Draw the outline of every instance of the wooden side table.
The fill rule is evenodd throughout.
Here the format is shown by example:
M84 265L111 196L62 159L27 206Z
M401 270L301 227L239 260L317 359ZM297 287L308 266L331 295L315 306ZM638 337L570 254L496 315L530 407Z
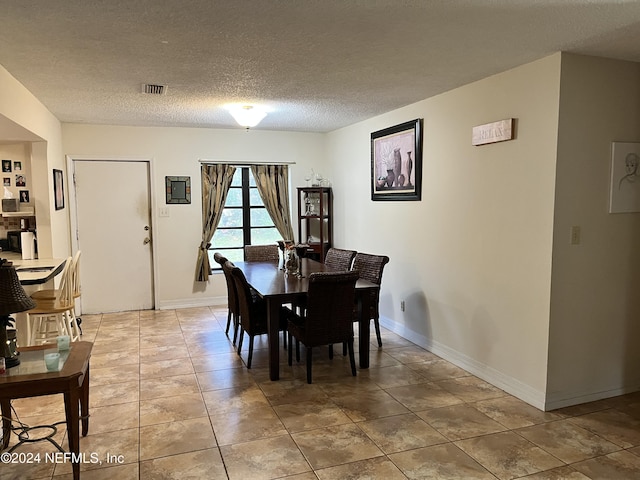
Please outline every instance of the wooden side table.
M79 425L82 421L82 436L87 436L89 424L89 361L93 343L84 342L73 342L68 353L61 352L60 371L54 372L47 372L44 362L44 352L57 347L50 345L43 345L35 347L27 347L20 349L20 365L7 369L6 373L0 375L0 402L3 418L2 425L3 429L2 450L6 449L9 443L11 430L11 400L16 399L62 393L64 397L66 422L68 435L69 449L72 455L73 480L80 478Z

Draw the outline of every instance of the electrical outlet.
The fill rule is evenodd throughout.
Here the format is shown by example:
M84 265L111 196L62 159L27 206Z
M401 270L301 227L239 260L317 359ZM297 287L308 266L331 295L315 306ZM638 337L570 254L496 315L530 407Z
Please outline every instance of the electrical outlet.
M581 241L581 227L579 226L572 226L571 229L571 233L570 244L573 245L580 245Z
M403 299L400 303L400 308L403 313L405 310L405 302Z

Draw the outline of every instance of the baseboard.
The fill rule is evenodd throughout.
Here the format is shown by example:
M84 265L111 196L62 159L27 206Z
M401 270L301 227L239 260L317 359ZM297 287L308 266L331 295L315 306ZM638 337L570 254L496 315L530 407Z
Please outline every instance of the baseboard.
M596 392L564 392L560 394L549 394L545 406L547 411L554 410L560 408L576 405L614 397L638 391L640 390L640 380L628 386L614 387Z
M470 373L539 409L544 411L547 406L545 400L545 393L530 386L493 368L479 362L449 347L410 330L386 317L380 317L380 324L384 327L459 367Z
M194 298L166 301L162 301L157 305L156 309L161 310L167 310L184 308L188 308L210 306L220 306L227 305L227 296L222 297L207 297L194 299Z

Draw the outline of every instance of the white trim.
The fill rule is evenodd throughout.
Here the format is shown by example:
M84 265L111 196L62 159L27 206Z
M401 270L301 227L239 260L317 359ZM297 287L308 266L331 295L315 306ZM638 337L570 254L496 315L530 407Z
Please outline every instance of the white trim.
M156 309L161 310L170 310L184 308L188 308L208 306L222 306L227 305L227 296L221 297L209 297L197 299L190 298L166 301L161 302L160 304L156 306Z
M380 316L380 324L384 327L459 367L533 406L541 410L545 410L545 393L534 388L487 365L481 363L449 347L410 330L389 318Z
M232 165L237 167L241 167L255 165L294 165L297 163L293 161L280 161L276 162L270 161L244 160L221 160L203 159L199 159L198 162L202 164L221 164Z
M150 228L153 236L155 229L155 225L154 221L157 210L157 203L155 189L155 175L153 158L133 157L123 157L95 156L68 154L66 156L67 174L67 186L69 202L69 208L71 235L72 256L78 249L78 245L76 233L78 229L74 175L74 161L102 161L125 162L147 162L149 178L148 180L150 208L149 216ZM154 307L157 310L159 302L159 286L157 261L158 255L156 244L157 240L154 235L151 242L152 258L152 282L153 280L152 291ZM81 297L80 297L77 310L80 315L81 312Z

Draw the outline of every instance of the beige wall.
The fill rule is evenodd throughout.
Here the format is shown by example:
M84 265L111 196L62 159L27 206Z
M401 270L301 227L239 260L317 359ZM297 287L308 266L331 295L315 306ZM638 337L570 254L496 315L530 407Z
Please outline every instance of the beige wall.
M386 254L391 258L384 275L380 307L387 326L457 364L541 408L545 401L551 266L551 258L560 65L558 54L329 134L327 159L332 160L337 216L337 245L371 253ZM370 197L370 133L415 118L424 118L423 188L421 202L371 202ZM512 117L518 119L516 140L478 147L471 146L472 126ZM405 300L406 310L400 311L400 301Z
M63 124L64 154L80 157L99 158L149 158L153 164L155 198L151 202L156 206L153 215L158 304L156 308L168 308L226 303L226 289L222 275L213 275L208 284L194 283L197 249L201 241L202 216L200 166L199 159L226 160L231 162L256 161L293 162L290 168L291 189L304 184L304 175L313 165L321 165L324 154L323 135L236 129L219 130L190 128L153 128ZM190 176L192 185L192 203L188 205L169 205L170 217L159 217L157 208L166 207L164 190L165 176ZM294 216L297 207L292 205Z
M637 345L640 333L640 213L608 214L611 155L611 141L640 142L640 64L564 54L562 65L556 201L554 224L554 243L547 399L550 406L562 406L615 395L639 389L640 383L640 350ZM569 242L571 226L581 226L581 245L573 246Z

